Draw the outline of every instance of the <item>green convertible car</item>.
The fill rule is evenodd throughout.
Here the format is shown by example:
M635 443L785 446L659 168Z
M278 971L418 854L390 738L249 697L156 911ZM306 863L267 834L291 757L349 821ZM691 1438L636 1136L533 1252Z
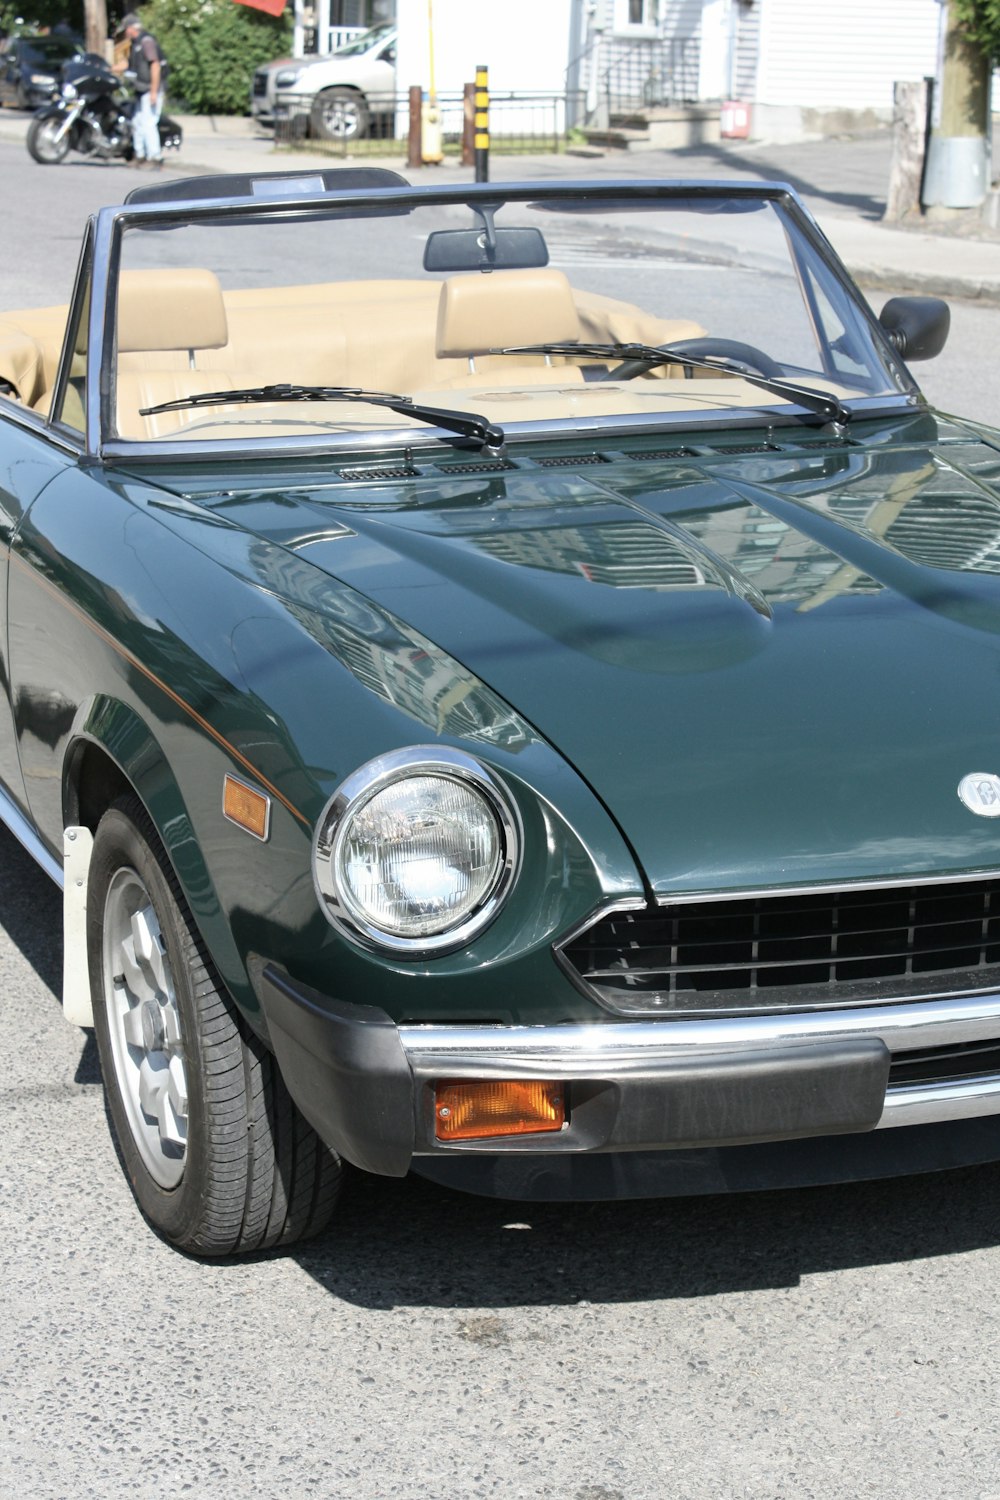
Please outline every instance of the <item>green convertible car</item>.
M330 1221L346 1164L395 1178L411 1170L469 1191L524 1198L653 1196L844 1180L1000 1158L1000 545L1000 435L930 410L907 366L941 350L949 310L933 298L893 298L876 317L793 192L781 184L563 182L414 188L390 172L349 169L152 183L89 221L69 306L0 312L1 817L63 889L66 1016L96 1031L118 1145L143 1214L176 1245L206 1256L287 1244Z

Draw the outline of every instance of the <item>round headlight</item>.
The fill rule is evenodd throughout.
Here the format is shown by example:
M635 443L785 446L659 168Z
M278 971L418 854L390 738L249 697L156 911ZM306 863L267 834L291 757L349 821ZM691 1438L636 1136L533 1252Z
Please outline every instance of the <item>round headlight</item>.
M513 806L495 779L476 761L458 751L416 747L371 761L345 782L328 804L316 832L313 870L320 899L329 918L365 944L412 955L460 947L493 919L513 879L519 852L518 824Z

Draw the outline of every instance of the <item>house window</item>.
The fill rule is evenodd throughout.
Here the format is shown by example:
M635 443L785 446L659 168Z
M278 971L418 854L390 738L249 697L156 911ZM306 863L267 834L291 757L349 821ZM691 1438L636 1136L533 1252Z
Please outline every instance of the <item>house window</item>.
M658 24L659 0L615 0L614 27L617 33L632 35L656 35Z

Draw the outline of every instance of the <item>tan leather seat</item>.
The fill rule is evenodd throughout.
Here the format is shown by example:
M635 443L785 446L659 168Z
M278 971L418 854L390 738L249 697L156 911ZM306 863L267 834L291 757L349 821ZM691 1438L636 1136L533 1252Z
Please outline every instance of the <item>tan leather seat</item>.
M167 270L124 270L119 278L117 333L119 360L125 368L141 368L141 362L128 363L121 356L156 352L158 365L174 363L160 358L164 352L186 352L188 366L195 369L197 351L224 348L229 339L226 311L220 283L212 271L199 268L174 268Z
M17 328L0 322L0 382L12 388L16 398L26 405L32 405L44 391L42 352L36 341Z
M569 281L561 271L549 268L476 273L453 277L442 283L438 308L436 351L438 358L463 357L468 361L467 375L449 384L482 383L484 374L510 385L535 378L548 382L554 376L544 373L549 362L545 356L490 356L489 351L518 345L577 341L581 338L580 320ZM557 367L557 377L571 382L583 379L577 366Z
M229 341L228 322L220 283L212 271L199 268L172 268L168 270L123 270L119 281L117 319L117 428L120 436L131 438L156 437L172 432L192 421L192 412L170 413L153 418L138 415L143 408L206 391L233 387L237 383L235 369L199 370L196 357L200 351L225 349Z

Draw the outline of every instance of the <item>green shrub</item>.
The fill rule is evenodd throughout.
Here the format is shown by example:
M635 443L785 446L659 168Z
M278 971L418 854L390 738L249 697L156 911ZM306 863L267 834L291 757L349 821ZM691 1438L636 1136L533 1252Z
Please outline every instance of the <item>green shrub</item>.
M955 11L957 18L964 23L970 36L994 64L1000 62L1000 0L957 0Z
M256 67L290 52L292 33L291 6L278 18L229 0L152 0L140 10L143 26L155 35L170 65L168 88L170 106L207 114L248 114L252 76Z

